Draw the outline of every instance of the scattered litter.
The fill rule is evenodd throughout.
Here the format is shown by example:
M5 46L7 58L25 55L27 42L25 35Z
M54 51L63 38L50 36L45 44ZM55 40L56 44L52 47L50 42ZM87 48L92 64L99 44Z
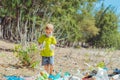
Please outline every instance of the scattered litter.
M81 71L78 69L76 73L77 74L72 74L72 76L69 72L65 72L62 76L62 74L61 70L55 74L49 75L47 72L43 71L40 72L34 76L29 77L19 76L21 77L17 76L3 76L7 79L5 80L50 80L48 79L55 80L120 80L120 70L117 68L113 70L113 73L108 75L107 72L106 68L105 70L104 67L100 68L102 67L97 67L99 68L85 73Z

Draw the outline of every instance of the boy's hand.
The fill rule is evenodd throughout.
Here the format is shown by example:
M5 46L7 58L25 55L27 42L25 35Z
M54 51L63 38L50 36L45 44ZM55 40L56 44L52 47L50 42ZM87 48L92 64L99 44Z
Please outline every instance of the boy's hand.
M43 42L43 43L39 45L39 47L41 50L44 49L45 45L45 42Z
M50 45L50 50L54 50L55 49L55 45L53 44Z

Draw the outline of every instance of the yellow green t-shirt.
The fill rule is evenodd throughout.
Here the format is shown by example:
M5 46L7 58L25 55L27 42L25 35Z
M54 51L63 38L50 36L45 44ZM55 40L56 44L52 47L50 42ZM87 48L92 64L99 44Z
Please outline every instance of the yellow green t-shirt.
M55 45L56 44L56 40L54 36L47 37L46 35L42 35L39 39L38 37L38 42L40 45L41 43L43 47L41 51L40 52L41 56L48 57L55 55L54 54L54 50L51 50L50 47L53 43Z

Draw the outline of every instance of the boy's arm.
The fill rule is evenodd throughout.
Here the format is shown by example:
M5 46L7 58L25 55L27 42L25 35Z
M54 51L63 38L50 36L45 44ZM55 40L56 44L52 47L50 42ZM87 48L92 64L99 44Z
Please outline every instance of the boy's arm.
M51 50L54 50L55 48L55 46L57 42L54 36L52 39L52 44L50 46Z
M56 38L54 36L52 39L52 44L56 45L57 43Z
M42 36L38 38L38 44L39 48L42 48L43 38L44 40L43 36Z

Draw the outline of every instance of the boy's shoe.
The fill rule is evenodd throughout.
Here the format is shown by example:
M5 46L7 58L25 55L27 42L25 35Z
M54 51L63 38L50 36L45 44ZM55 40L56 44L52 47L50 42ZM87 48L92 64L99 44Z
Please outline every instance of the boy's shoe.
M50 79L48 80L53 80L54 79L54 75L50 74L48 78Z

